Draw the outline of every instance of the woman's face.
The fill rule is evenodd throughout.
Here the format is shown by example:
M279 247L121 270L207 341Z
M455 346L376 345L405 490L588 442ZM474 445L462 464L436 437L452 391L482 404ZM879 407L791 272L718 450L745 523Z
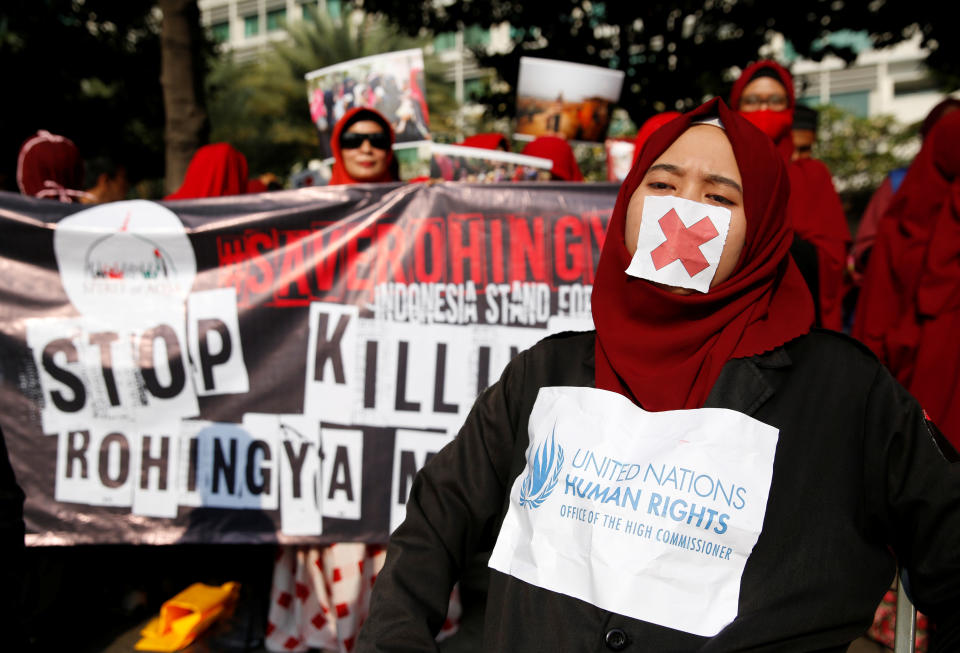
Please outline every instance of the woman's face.
M653 196L674 196L704 204L719 206L731 210L731 222L717 270L711 283L711 288L727 279L735 267L744 245L746 227L741 176L730 142L721 128L708 125L695 125L686 130L675 142L654 161L630 199L627 210L625 232L625 245L631 256L635 253L642 217L644 197ZM690 294L692 290L676 287L666 287L677 294Z
M372 181L381 177L387 172L389 148L389 136L383 129L380 124L372 120L361 120L352 124L340 138L341 155L346 172L352 178L359 182Z
M786 89L782 84L770 77L758 77L747 84L744 88L741 95L738 110L745 113L767 109L774 111L783 111L787 109L789 102Z

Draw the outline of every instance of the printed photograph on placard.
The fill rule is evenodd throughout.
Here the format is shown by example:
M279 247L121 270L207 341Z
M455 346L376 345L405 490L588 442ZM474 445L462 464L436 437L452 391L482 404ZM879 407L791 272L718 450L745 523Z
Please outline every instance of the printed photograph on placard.
M545 59L521 57L518 84L516 130L517 138L556 135L571 140L602 142L606 135L614 104L619 100L624 77L624 72L602 67Z
M518 181L538 181L549 180L552 163L550 159L481 148L441 144L430 142L414 148L398 148L397 152L400 165L400 177L406 180L425 177L436 180L481 183L492 183Z
M351 60L310 72L306 76L311 117L320 134L322 156L331 156L330 138L334 124L350 109L356 107L369 107L382 113L394 128L397 143L425 140L429 139L429 113L426 98L423 58L421 49L412 49Z

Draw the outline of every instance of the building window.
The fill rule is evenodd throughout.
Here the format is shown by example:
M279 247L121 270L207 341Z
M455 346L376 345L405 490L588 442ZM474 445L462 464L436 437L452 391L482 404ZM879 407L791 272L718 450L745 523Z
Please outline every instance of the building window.
M327 12L331 18L335 21L339 21L341 17L342 11L342 4L341 0L327 0L326 5Z
M867 117L869 114L869 91L858 91L857 92L837 93L831 93L829 103L832 105L848 111L859 117Z
M464 32L464 43L466 47L478 48L489 45L490 41L490 31L479 26L474 25L467 28Z
M436 52L440 52L452 50L456 47L456 35L453 31L437 34L434 40L434 47Z
M230 27L229 22L222 22L211 25L210 28L213 40L217 43L223 43L229 41L230 33Z
M311 21L315 20L316 16L317 9L315 5L310 3L305 3L301 5L301 16L303 20Z
M256 15L244 16L244 33L245 37L250 37L255 36L260 32L259 15L255 14Z
M278 9L267 12L266 17L267 31L276 31L284 29L286 24L286 9Z

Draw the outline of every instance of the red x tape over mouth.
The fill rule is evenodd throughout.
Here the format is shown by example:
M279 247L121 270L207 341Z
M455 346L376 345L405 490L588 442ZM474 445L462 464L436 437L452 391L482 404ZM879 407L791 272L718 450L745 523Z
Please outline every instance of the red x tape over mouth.
M651 260L658 271L676 260L680 261L689 276L692 277L708 268L710 264L700 249L701 246L717 237L719 233L712 221L707 215L689 228L684 225L675 209L671 208L658 222L667 240L651 251Z

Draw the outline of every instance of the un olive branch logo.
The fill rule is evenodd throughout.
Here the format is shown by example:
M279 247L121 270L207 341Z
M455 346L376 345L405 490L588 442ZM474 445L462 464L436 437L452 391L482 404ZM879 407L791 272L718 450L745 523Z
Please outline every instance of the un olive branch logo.
M564 458L563 449L555 443L555 424L548 440L544 441L537 449L531 462L528 458L528 466L529 470L521 485L519 501L519 506L534 509L540 506L552 492L558 481Z

